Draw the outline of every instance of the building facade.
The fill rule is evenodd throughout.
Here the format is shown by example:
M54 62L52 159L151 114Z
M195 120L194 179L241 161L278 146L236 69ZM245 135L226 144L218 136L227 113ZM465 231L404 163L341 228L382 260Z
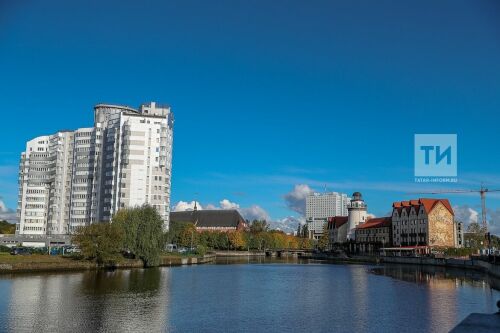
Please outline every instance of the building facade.
M347 207L350 199L346 194L334 192L327 193L314 193L306 197L306 220L308 227L310 238L319 239L322 234L329 217L340 216L347 216L348 212Z
M458 245L457 234L457 225L454 219L454 213L452 207L447 199L435 199L419 198L421 199L393 203L392 220L392 224L393 242L394 246L420 246L455 247Z
M329 234L329 248L332 249L335 244L339 244L344 243L347 239L348 225L349 227L348 220L348 216L338 216L336 217L332 217L328 218L328 222L327 226Z
M135 109L124 106L104 104L96 105L94 109L95 122L94 127L78 129L74 131L61 131L53 135L37 137L27 143L25 152L21 154L19 172L18 221L15 232L20 235L59 235L72 233L79 227L102 221L110 221L113 215L121 208L138 206L148 204L155 207L164 220L164 227L168 228L169 219L172 147L173 137L173 114L168 106L161 106L153 102Z
M367 220L366 223L360 224L355 230L355 240L358 251L363 252L368 252L372 253L381 248L388 246L392 246L392 217L382 217L380 218L372 218Z

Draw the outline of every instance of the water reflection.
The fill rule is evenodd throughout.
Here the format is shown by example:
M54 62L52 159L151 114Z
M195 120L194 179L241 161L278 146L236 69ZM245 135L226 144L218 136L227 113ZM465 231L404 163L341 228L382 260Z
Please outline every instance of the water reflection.
M498 293L493 290L488 283L488 277L481 272L433 266L393 265L385 265L383 266L371 269L371 273L378 275L388 276L399 280L417 284L424 288L424 293L421 301L410 297L409 301L416 306L410 307L410 311L422 311L426 314L428 331L439 331L443 326L452 327L462 319L459 315L461 306L466 305L479 307L478 303L482 303L480 307L487 307L497 301ZM477 293L478 289L482 290L483 298L474 299L470 296ZM423 305L417 308L418 303Z
M500 293L491 289L481 273L432 267L390 265L377 267L361 265L333 265L292 258L278 259L260 258L218 259L219 264L152 269L142 269L54 274L0 275L0 332L22 332L29 331L52 332L222 332L252 332L275 331L313 332L447 332L471 312L493 312Z
M146 327L154 331L160 331L166 328L169 309L169 295L170 271L157 269L134 269L136 270L92 271L82 273L26 275L18 276L4 282L8 281L11 292L8 309L8 320L0 322L0 331L35 331L39 332L54 331L72 331L83 332L114 331L118 332L129 331L141 331Z
M456 289L458 285L462 285L466 284L482 288L489 284L494 288L500 290L499 280L494 278L490 278L480 271L458 269L435 266L401 265L395 265L387 264L369 269L372 274L383 275L409 282L428 285L431 288L441 289L445 288L450 289Z

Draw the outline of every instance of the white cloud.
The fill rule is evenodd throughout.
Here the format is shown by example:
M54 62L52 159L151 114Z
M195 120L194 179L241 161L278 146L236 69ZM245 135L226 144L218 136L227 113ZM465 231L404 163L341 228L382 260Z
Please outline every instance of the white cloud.
M458 206L454 206L453 208L455 215L455 219L458 221L462 222L466 225L468 225L471 223L477 223L478 221L478 217L479 213L475 210L467 205L462 205Z
M305 218L301 216L297 217L293 216L289 216L284 218L272 221L270 221L270 227L273 229L279 230L283 231L287 233L293 233L297 231L299 225L304 225L305 223Z
M0 220L5 220L11 223L16 223L17 221L17 217L15 211L7 207L3 201L1 199L0 202Z
M220 209L239 209L240 207L240 205L236 203L232 202L227 199L224 199L219 202L220 206Z
M180 201L174 206L173 211L183 211L194 210L195 204L196 202L196 206L198 210L202 210L203 209L202 205L198 202L192 201L190 202Z
M251 207L238 209L243 217L247 220L251 221L256 220L262 220L271 221L271 219L269 215L266 210L261 207L257 205L252 205Z
M306 197L315 191L306 184L299 184L294 186L293 190L287 193L284 197L287 207L292 210L302 215L305 215Z

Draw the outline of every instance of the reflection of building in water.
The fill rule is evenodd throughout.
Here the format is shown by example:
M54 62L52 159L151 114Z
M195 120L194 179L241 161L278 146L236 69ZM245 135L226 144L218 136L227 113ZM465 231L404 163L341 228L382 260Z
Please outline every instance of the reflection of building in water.
M3 315L8 316L9 331L34 331L39 332L62 331L83 331L87 332L106 331L120 332L141 331L146 327L154 331L166 331L169 311L169 289L170 271L166 269L152 269L142 270L119 270L112 272L94 271L72 274L43 275L16 277L11 280L11 297L9 303L9 312Z
M351 278L352 292L352 298L353 306L357 313L357 317L355 321L352 322L352 332L359 332L366 331L366 327L364 325L368 322L367 318L368 302L367 296L369 292L368 280L368 275L362 268L357 270L352 270Z

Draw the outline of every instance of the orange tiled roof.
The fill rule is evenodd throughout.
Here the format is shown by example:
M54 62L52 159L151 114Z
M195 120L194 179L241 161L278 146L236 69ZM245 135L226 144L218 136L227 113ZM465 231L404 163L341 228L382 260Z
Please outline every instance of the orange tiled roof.
M440 202L449 210L452 215L454 214L452 207L448 199L421 198L417 199L419 200L414 199L409 201L393 202L393 208L397 209L398 213L401 213L402 209L406 209L409 214L412 205L418 213L419 206L423 206L427 214L431 211L438 202Z
M344 224L347 223L348 219L348 217L346 216L338 216L334 217L329 217L328 220L328 224L331 225L333 224L336 227L334 228L338 228Z
M382 227L386 227L390 226L392 222L392 218L390 217L382 217L378 218L374 218L367 220L368 221L360 225L356 228L358 229L377 228Z
M420 198L419 201L424 207L424 208L428 214L434 207L437 203L441 202L445 207L445 208L449 210L452 215L454 215L454 212L448 199L440 199L424 198Z

